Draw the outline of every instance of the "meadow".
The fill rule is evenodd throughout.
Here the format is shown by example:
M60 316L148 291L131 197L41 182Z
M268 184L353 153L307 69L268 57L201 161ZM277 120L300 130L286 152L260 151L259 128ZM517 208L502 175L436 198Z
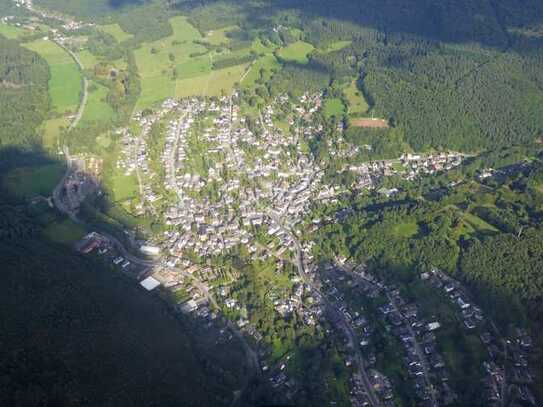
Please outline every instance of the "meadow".
M340 98L329 98L325 100L324 107L324 115L328 118L335 117L339 119L344 115L345 111L345 106Z
M282 48L277 51L277 56L283 60L290 62L294 62L302 64L307 64L309 60L308 56L314 49L313 45L306 42L301 41L297 41L287 46Z
M349 115L353 117L366 115L369 107L366 101L362 92L358 88L356 81L352 81L350 85L343 90L343 93L348 102L348 111Z
M36 52L46 60L50 68L51 77L49 81L49 92L52 104L52 110L57 113L62 114L76 111L79 105L81 95L82 81L81 73L70 55L59 46L51 41L41 39L29 43L23 44L26 48Z
M108 92L108 88L96 82L91 82L89 89L88 99L81 122L83 124L89 124L99 122L106 123L115 117L115 112L111 106L107 103L106 99Z
M51 223L45 228L44 233L47 238L54 242L63 244L67 245L71 245L82 238L86 233L86 231L84 227L67 218L60 221L56 221Z
M215 31L204 37L189 23L185 17L179 16L169 20L173 30L173 35L160 40L143 44L135 53L136 61L141 79L142 92L135 109L142 109L169 97L184 97L200 95L215 96L231 92L235 83L240 81L249 65L248 63L217 69L212 69L212 62L249 55L252 48L248 48L232 52L225 49L221 52L209 51L203 46L193 41L201 41L216 45L229 43L226 33L238 27L232 26Z
M123 43L122 42L133 38L133 35L125 32L122 29L119 25L120 24L115 23L115 24L102 25L98 27L100 30L106 33L112 35L119 43Z
M3 23L0 23L0 35L2 35L9 39L15 39L29 32L27 32L27 31L22 28L21 28L11 25Z

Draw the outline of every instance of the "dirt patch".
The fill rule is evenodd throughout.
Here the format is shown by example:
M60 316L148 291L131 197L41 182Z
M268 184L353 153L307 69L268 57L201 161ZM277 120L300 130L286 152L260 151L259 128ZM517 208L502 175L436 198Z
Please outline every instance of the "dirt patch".
M383 119L361 118L359 119L355 119L351 120L351 125L356 127L375 128L388 128L389 126L387 121Z

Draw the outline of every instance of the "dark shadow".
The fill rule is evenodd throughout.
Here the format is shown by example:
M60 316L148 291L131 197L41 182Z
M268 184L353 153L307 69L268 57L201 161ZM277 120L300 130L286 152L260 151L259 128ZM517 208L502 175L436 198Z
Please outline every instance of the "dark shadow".
M235 337L227 340L222 332L226 325L221 316L214 319L193 314L182 314L174 309L175 301L169 291L157 289L149 293L139 286L137 277L146 271L142 269L124 270L112 264L115 248L110 248L107 254L77 252L69 243L63 243L62 229L50 227L54 224L65 224L68 217L51 207L45 196L22 198L13 194L18 184L11 184L0 193L0 250L2 286L0 290L0 318L2 325L0 336L0 369L3 378L0 382L0 405L42 406L46 405L65 406L71 405L220 406L230 405L236 389L240 388L248 375L243 348ZM0 151L0 180L8 171L23 168L37 169L42 166L61 162L39 151L5 148ZM87 232L95 230L91 225L82 225Z

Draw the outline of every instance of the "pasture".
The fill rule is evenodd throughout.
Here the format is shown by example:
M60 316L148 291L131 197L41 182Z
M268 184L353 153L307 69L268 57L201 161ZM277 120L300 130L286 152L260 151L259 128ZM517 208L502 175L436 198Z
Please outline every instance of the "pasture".
M95 122L106 123L115 117L115 112L111 106L107 103L106 99L108 92L108 88L96 82L91 82L89 89L88 99L81 122L84 124L97 123Z
M297 41L285 47L281 48L277 51L277 56L283 60L289 62L295 62L301 64L307 64L309 60L308 56L314 49L313 45L306 42L301 41Z
M42 134L42 141L45 148L51 151L55 151L59 150L59 137L63 129L67 129L70 123L68 119L63 117L46 120L41 126Z
M76 54L80 60L83 65L85 69L92 69L97 65L99 61L98 58L87 50L84 50L76 52Z
M52 103L52 109L56 112L62 114L76 111L79 105L82 88L82 77L78 67L69 54L63 50L60 46L51 41L41 39L28 43L22 45L25 47L36 52L46 60L50 68L51 77L49 81L49 92Z
M133 38L133 35L125 32L122 29L119 25L120 24L114 24L102 25L98 27L99 29L100 30L106 33L111 35L120 43L129 39Z
M365 99L363 94L357 85L356 81L352 81L350 85L343 90L343 93L348 102L348 111L349 115L354 116L361 116L366 114L369 107Z
M220 29L209 31L203 39L207 43L214 45L227 45L230 41L226 34L230 32L239 30L239 27L235 26L229 26Z
M249 65L250 64L243 64L219 70L214 70L208 74L191 78L176 81L176 86L175 97L186 97L195 95L214 96L219 96L224 93L229 94L233 89L235 83L240 81Z
M263 75L265 80L269 80L272 74L272 70L279 69L280 65L276 58L273 54L268 54L261 57L256 60L248 73L245 77L242 83L244 87L249 87L253 86L256 81L260 78L260 73L262 69Z

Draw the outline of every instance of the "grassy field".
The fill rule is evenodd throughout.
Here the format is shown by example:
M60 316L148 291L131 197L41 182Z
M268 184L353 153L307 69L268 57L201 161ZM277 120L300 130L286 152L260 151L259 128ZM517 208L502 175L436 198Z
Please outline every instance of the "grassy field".
M235 83L240 81L249 64L246 64L213 71L208 74L191 78L180 80L177 81L175 95L177 97L184 97L196 95L215 96L220 96L223 92L227 94L231 92Z
M143 44L140 48L135 51L135 57L141 79L142 92L136 108L141 109L149 106L156 102L168 97L173 97L176 93L176 80L173 74L174 69L177 69L178 78L183 79L183 74L194 75L194 73L206 69L204 60L200 58L193 58L189 55L196 53L201 53L206 51L205 47L193 43L194 40L202 40L200 33L183 17L176 17L169 20L173 30L173 35L161 40ZM208 68L211 69L211 63L208 58Z
M109 25L105 25L99 26L99 29L104 32L111 35L120 43L129 39L133 38L133 35L129 34L122 30L122 28L117 24L107 24Z
M273 54L267 54L257 59L244 79L242 83L244 87L249 87L253 85L259 79L261 70L264 70L264 79L269 80L272 74L272 70L280 68L280 65L276 58Z
M15 39L29 32L21 28L11 25L3 23L0 23L0 35L2 35L9 39Z
M329 44L324 50L324 52L331 52L340 50L350 45L351 45L352 41L339 41Z
M324 107L324 114L328 119L334 116L337 118L341 118L345 112L345 107L341 99L337 98L330 98L325 100Z
M42 135L42 141L45 148L50 151L57 151L59 148L58 142L61 131L69 127L69 120L63 117L46 120L41 127Z
M115 117L115 112L109 104L107 103L106 98L108 91L107 87L95 82L90 83L97 88L92 91L89 91L88 101L82 119L82 124L98 122L106 123Z
M84 227L80 225L75 223L69 219L65 219L58 222L54 222L47 226L44 232L47 238L55 242L63 244L70 245L81 239L87 233Z
M352 116L358 116L363 115L367 113L369 107L362 93L357 86L356 81L352 81L350 85L343 90L345 96L349 103L348 109L348 113Z
M229 26L221 29L210 31L207 34L203 39L206 42L213 45L225 45L229 43L230 39L225 35L229 32L236 31L240 28L236 26Z
M414 222L407 222L405 223L401 223L394 226L392 232L395 236L403 238L409 238L417 234L418 232L418 225Z
M314 47L310 44L306 42L301 41L297 41L285 47L280 49L277 52L278 57L286 61L292 62L296 62L302 64L308 63L308 54L313 51Z
M81 95L82 81L81 73L70 55L53 42L40 39L23 45L27 48L38 53L46 60L50 67L51 77L49 81L49 92L51 97L53 110L59 113L75 112L79 104Z
M34 167L24 167L15 169L9 172L1 179L2 185L12 196L21 199L26 199L38 195L49 196L57 183L63 176L65 169L64 164L55 163Z
M93 69L95 65L99 62L98 58L87 50L83 50L76 53L79 58L85 69Z

